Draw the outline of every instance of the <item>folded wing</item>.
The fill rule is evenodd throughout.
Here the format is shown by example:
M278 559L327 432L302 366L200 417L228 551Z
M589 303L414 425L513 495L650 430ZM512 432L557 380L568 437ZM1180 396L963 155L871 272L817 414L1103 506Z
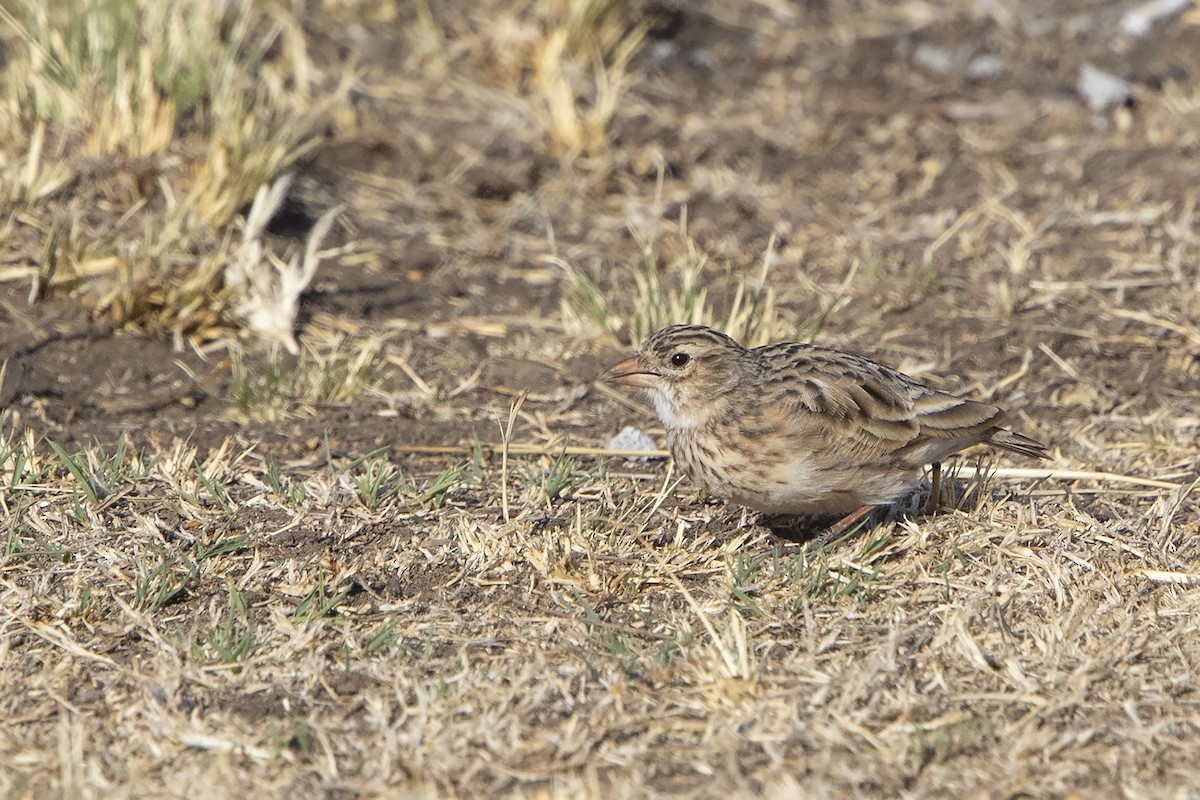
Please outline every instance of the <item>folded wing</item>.
M801 433L824 427L830 434L826 439L831 448L842 450L847 460L891 458L898 466L917 467L940 460L972 444L983 442L1036 458L1046 458L1046 449L1032 439L999 427L1006 413L995 405L961 398L923 386L907 376L861 357L811 345L778 345L756 349L768 366L767 373L793 377L767 388L781 397L780 424Z

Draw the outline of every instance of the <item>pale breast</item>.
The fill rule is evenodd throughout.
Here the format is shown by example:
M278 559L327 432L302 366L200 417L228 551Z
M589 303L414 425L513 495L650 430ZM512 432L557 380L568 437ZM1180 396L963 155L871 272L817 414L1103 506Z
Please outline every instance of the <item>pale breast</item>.
M920 474L912 470L898 470L892 467L848 466L836 464L820 463L811 458L797 457L778 465L756 490L761 499L757 509L772 513L847 513L863 506L890 504L915 488Z
M766 513L792 514L811 513L846 513L865 505L890 504L916 486L920 474L913 470L897 469L895 465L874 467L851 463L791 447L772 447L771 443L786 446L786 439L768 437L753 447L723 448L717 438L699 430L668 430L668 444L678 465L695 481L716 497Z

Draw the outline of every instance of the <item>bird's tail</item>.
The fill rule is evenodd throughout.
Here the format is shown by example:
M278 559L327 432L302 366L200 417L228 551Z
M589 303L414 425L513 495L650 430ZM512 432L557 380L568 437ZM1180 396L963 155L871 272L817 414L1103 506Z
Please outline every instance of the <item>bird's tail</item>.
M1038 441L1019 433L1007 429L997 428L986 440L991 444L1002 449L1039 459L1046 459L1050 457L1047 447Z

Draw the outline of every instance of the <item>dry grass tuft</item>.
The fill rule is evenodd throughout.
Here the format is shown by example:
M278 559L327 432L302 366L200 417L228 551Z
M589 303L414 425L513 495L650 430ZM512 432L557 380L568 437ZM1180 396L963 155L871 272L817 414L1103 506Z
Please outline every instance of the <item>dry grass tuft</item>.
M64 6L22 1L0 15L13 41L0 77L6 99L0 112L5 213L18 221L20 235L10 236L7 259L28 265L19 275L34 282L34 294L77 289L98 312L119 324L147 324L174 332L212 336L231 320L230 308L245 298L221 281L226 266L238 257L229 235L239 212L258 190L313 146L316 131L348 84L336 86L312 64L300 24L279 6L266 9L247 3L226 5L219 14L207 0L174 3L74 0ZM26 231L46 234L43 247L28 247Z
M226 267L224 284L238 300L233 311L244 320L249 330L276 345L282 345L294 355L300 353L294 331L301 295L313 280L320 259L318 249L342 208L338 206L324 213L312 226L302 257L298 252L286 262L274 254L266 252L262 241L269 222L282 205L293 176L285 175L270 185L259 189L247 215L240 249Z
M774 256L772 240L762 257L761 272L750 278L715 266L686 233L686 213L680 221L682 245L666 264L659 263L672 248L660 242L643 242L641 269L632 273L618 272L622 281L632 280L636 293L621 292L606 284L602 289L584 270L555 257L549 260L564 271L571 284L559 310L571 335L589 339L604 337L634 347L651 333L673 322L718 326L749 347L796 336L797 327L807 339L817 334L841 297L835 297L820 316L799 327L781 318L769 276ZM722 298L715 303L709 295ZM854 279L851 271L847 283Z
M610 145L609 123L613 118L628 68L645 35L645 24L634 22L630 0L527 0L517 4L482 4L471 18L476 30L462 40L466 51L472 55L480 77L524 100L524 111L544 130L548 147L560 156L594 158L605 155Z

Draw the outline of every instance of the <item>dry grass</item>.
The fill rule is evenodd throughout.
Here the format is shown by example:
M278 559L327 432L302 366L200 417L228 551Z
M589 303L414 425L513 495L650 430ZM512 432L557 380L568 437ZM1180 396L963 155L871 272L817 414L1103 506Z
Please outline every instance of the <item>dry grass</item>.
M1194 148L1200 105L1194 82L1144 83L1136 105L1096 117L1045 83L1069 87L1078 61L1103 55L1110 41L1061 8L923 2L806 6L774 2L709 3L687 11L684 33L633 51L653 22L618 2L429 3L325 3L320 13L364 25L367 76L342 150L308 176L340 187L354 241L311 298L295 356L279 358L220 341L178 353L194 411L128 397L139 369L87 370L89 403L57 401L79 361L55 360L52 336L0 360L0 394L37 377L38 358L64 375L51 389L18 395L0 418L0 791L4 797L286 796L759 797L1192 797L1200 787L1200 568L1200 320ZM178 333L232 331L238 304L224 278L240 254L288 281L262 288L289 321L305 260L261 251L239 213L302 152L324 107L307 34L288 16L190 20L187 2L155 11L204 42L275 44L255 57L264 85L243 84L244 60L194 78L225 77L258 111L245 119L254 159L220 148L229 114L198 100L182 115L188 70L164 93L161 72L93 56L75 59L66 89L37 53L79 53L111 33L57 27L21 5L22 45L9 52L4 110L5 277L37 275L39 292L73 285L116 320L151 319ZM852 348L1011 409L1014 426L1051 444L1049 467L964 456L935 516L918 515L919 496L856 536L815 551L808 520L776 533L754 515L704 498L658 453L633 461L602 446L627 422L658 433L643 402L589 384L606 359L661 323L714 321L751 342L798 336ZM927 41L997 54L1009 71L994 82L920 73L906 55ZM1200 74L1191 22L1151 55L1131 44L1133 76ZM133 164L150 161L154 200L137 194ZM135 6L79 1L99 20ZM109 172L93 183L85 172L84 146Z
M594 158L606 155L610 142L609 124L614 114L629 63L640 47L646 26L633 22L633 4L627 0L527 0L517 3L483 3L469 16L471 28L458 42L472 62L479 77L521 99L522 110L544 131L549 150L565 158Z
M15 44L0 72L7 102L0 109L3 150L0 154L0 208L9 219L9 249L1 278L30 281L32 298L55 292L78 292L97 313L121 326L146 326L203 341L217 339L240 327L296 352L292 330L298 296L308 285L318 261L312 239L303 269L285 267L297 255L264 252L262 230L287 195L288 169L312 150L336 119L354 127L344 101L355 79L353 62L321 68L313 62L301 22L282 7L194 0L173 3L78 0L59 6L21 0L13 10L0 9L0 20ZM421 81L443 74L452 64L470 78L461 84L469 95L502 91L543 134L548 150L564 160L603 158L610 144L610 126L627 68L646 31L623 0L540 0L523 4L481 7L462 21L469 26L450 44L437 28L427 4L420 2L407 36L414 55L408 66ZM392 4L382 4L371 13L391 19L401 12ZM272 201L256 217L252 199L261 207L270 187Z
M1096 485L982 486L956 511L879 528L823 554L785 543L720 506L706 506L654 466L565 457L469 457L458 463L323 456L284 465L232 443L206 456L180 443L154 452L91 449L76 455L17 434L9 416L3 446L5 545L0 566L5 730L6 794L92 794L107 785L179 793L201 781L216 796L244 787L310 793L331 785L369 794L400 786L544 794L673 792L702 784L741 797L797 779L805 785L884 795L913 782L959 796L987 785L1003 793L1086 790L1152 775L1157 787L1189 785L1195 712L1189 680L1198 661L1195 544L1172 520L1195 513L1195 482L1172 492L1123 491ZM503 520L501 491L513 513Z
M6 97L0 115L4 151L0 155L4 215L16 222L9 235L6 261L22 264L6 276L32 281L32 295L78 289L95 311L119 324L149 325L177 333L212 339L234 321L235 306L247 302L246 293L222 280L228 264L246 260L231 237L242 209L260 189L314 146L318 129L348 86L314 67L299 23L280 7L263 10L248 2L216 6L207 0L167 3L114 0L74 0L58 5L21 1L0 12L11 46L0 79ZM29 248L30 235L45 235L42 248Z
M660 255L653 243L643 244L642 269L609 277L612 283L632 281L637 291L631 296L613 286L600 287L585 271L552 256L549 260L565 272L571 284L559 310L569 335L593 340L605 336L626 346L635 347L650 334L668 324L679 322L717 326L751 347L788 337L796 328L778 317L775 293L768 280L772 255L772 241L763 257L761 272L750 280L731 271L716 269L686 234L686 218L680 222L684 247L669 263L659 266ZM836 309L836 297L821 315L803 328L810 338L818 332L825 318ZM723 308L717 309L708 295L711 287L718 286ZM846 281L853 281L853 270Z

